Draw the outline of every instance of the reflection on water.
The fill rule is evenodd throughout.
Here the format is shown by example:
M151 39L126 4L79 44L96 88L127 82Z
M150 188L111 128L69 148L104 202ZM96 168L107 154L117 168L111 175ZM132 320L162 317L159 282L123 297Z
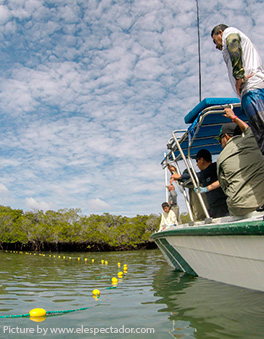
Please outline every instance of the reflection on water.
M73 338L73 334L50 334L50 328L71 328L76 329L81 327L116 328L155 328L155 334L142 334L138 335L125 333L88 335L84 333L74 334L75 338L172 338L240 338L263 338L264 324L264 293L252 291L218 283L197 277L188 276L174 271L165 263L161 254L158 250L146 251L115 252L101 253L62 253L60 258L38 256L0 252L1 267L0 300L0 315L26 314L35 307L41 307L48 311L77 309L87 306L87 310L69 313L54 317L48 317L40 323L33 322L28 318L0 319L0 337L3 337L4 329L18 327L22 329L31 328L36 331L37 327L47 331L44 338ZM111 280L119 271L118 262L128 265L128 270L115 289L112 285ZM7 329L3 338L16 338L27 337L27 335L8 333ZM94 299L91 292L95 289L99 289L101 293L100 299ZM107 260L109 265L101 264L101 259ZM43 333L35 333L34 337L43 337ZM92 257L96 261L92 265ZM67 258L72 255L71 261ZM88 258L86 263L83 258Z
M193 337L198 338L263 338L264 324L264 293L240 288L220 283L197 277L191 277L184 274L171 271L167 266L163 266L153 280L154 295L162 297L157 303L167 304L165 308L161 308L159 312L170 313L170 321L174 322L174 326L178 328L182 327L181 322L190 329L192 329Z

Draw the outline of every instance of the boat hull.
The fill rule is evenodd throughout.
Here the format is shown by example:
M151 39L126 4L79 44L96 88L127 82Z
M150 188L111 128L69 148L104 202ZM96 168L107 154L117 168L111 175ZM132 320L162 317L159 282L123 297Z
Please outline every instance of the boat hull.
M250 222L220 225L204 226L180 228L176 228L163 232L156 233L151 235L164 255L169 264L178 270L186 273L229 284L261 291L264 291L264 221Z

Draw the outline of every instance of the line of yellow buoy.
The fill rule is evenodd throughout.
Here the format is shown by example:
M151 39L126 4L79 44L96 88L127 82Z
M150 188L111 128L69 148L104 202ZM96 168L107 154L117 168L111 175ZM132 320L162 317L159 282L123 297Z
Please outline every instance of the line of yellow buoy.
M59 256L53 255L51 254L47 255L44 253L38 253L39 256L52 258L50 257L61 259L61 258L66 260L67 259L69 260L76 259L76 258L72 258L71 256L65 256L57 255ZM32 255L36 256L38 254L35 252L33 253L29 252L17 251L11 251L5 250L6 253L24 254L28 255ZM88 259L86 258L77 257L77 259L77 261L81 261L82 259L86 264L88 261ZM103 264L108 265L108 261L107 261L103 259L101 260L101 264ZM126 271L127 271L127 264L124 264L123 266L123 270ZM121 267L121 263L119 263L117 265L119 269ZM95 261L92 257L91 262L92 263L96 262Z
M30 316L38 317L43 317L43 315L46 316L46 312L44 309L40 308L35 308L37 309L34 309L29 312ZM57 255L59 256L49 254L47 257L45 253L39 253L39 256L45 257L62 259L66 260L66 259L70 260L75 259L70 256L66 257L66 256ZM127 274L127 264L123 264L123 271L119 271L117 274L118 278L122 279L124 274ZM33 254L31 253L32 252L15 251L9 251L5 250L6 253L22 254L31 255ZM95 288L92 292L93 297L97 300L100 296L100 290L96 289ZM111 287L116 288L118 283L118 279L116 277L112 277L111 281L113 286ZM108 261L106 261L102 259L100 264L108 265ZM119 261L117 265L119 269L121 267L121 263ZM87 263L88 259L84 257L84 262ZM83 260L79 257L77 257L77 260L79 261ZM92 257L91 262L92 263L96 262L95 261ZM34 251L33 255L35 256L38 254Z

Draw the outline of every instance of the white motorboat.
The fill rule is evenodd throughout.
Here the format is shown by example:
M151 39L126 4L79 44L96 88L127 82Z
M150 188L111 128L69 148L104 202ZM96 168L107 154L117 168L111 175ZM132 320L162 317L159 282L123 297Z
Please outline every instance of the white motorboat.
M195 221L193 216L185 183L178 188L184 195L191 221L187 224L169 227L162 231L154 233L151 237L156 243L164 255L169 264L177 270L190 274L241 287L257 290L264 291L264 212L253 212L245 218L230 216L215 219L210 217L201 194L197 194L206 219L200 221ZM194 186L199 186L199 182L193 166L193 159L199 150L206 148L215 156L220 153L222 148L216 138L219 134L221 124L231 121L223 116L224 108L232 105L236 115L241 119L246 120L241 110L239 100L234 98L211 98L202 100L185 118L185 122L189 124L188 130L175 130L168 142L169 151L163 160L162 165L165 170L168 163L173 163L180 174L182 162L188 171Z

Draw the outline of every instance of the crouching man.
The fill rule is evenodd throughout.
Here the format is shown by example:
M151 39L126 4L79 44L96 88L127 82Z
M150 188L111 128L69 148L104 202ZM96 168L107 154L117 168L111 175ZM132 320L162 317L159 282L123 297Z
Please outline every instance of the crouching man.
M232 119L233 123L228 123L223 125L219 136L219 141L223 148L217 160L217 172L220 184L227 197L227 204L230 214L237 216L245 216L264 204L264 158L258 147L252 132L249 126L235 115L232 109L226 107L224 116L228 118Z

